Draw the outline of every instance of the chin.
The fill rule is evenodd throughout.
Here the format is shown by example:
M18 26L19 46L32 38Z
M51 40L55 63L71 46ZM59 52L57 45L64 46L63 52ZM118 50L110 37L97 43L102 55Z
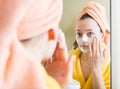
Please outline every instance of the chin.
M88 49L82 48L81 47L81 51L84 53L87 53L88 51Z

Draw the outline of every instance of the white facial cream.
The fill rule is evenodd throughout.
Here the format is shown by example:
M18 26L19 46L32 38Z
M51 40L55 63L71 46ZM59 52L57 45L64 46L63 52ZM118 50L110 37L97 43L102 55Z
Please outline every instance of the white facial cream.
M83 53L87 53L88 51L89 50L83 47L83 43L86 42L88 45L92 43L93 38L88 37L86 33L85 34L84 33L82 37L77 37L76 35L76 40L79 47Z

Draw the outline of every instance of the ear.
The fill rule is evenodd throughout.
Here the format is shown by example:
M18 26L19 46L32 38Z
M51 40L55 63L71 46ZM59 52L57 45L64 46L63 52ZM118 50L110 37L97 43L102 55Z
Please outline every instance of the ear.
M55 40L55 34L54 29L51 28L48 32L48 40Z

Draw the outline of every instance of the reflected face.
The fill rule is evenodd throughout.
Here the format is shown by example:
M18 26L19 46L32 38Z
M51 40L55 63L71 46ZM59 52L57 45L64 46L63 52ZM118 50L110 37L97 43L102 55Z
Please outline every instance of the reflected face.
M102 33L100 29L100 28L96 22L97 21L95 21L91 18L86 18L84 19L83 19L79 21L77 26L76 29L76 40L79 47L83 53L87 53L88 48L89 44L91 44L94 37L95 37L100 40L102 40Z

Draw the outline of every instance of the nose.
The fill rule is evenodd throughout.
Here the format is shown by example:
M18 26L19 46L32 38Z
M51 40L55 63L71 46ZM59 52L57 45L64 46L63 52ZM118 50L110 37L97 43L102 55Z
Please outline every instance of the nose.
M84 42L88 41L88 38L85 33L82 38L82 39Z

